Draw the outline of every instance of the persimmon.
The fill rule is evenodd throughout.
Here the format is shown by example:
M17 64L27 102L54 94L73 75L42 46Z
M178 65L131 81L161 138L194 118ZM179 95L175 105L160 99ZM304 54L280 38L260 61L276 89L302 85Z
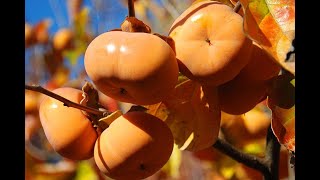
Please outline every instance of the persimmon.
M150 114L144 112L132 111L134 112L129 112L121 116L111 123L109 127L104 130L97 140L94 149L94 159L99 169L107 176L116 179L128 179L132 180L139 179L144 179L160 170L169 159L173 150L174 139L171 131L164 121Z
M71 49L73 47L74 35L73 31L68 28L61 28L54 34L53 41L53 46L55 50L60 51Z
M249 133L256 136L259 135L264 137L267 132L267 130L270 125L271 121L271 116L269 115L261 109L255 108L253 108L253 109L249 111L242 115L243 121L244 119L244 124Z
M25 91L25 113L30 113L38 111L38 105L40 97L40 94L32 91Z
M249 38L247 38L243 30L243 18L230 7L220 2L207 0L192 5L176 19L170 29L169 36L173 38L175 42L176 54L176 58L178 59L179 69L183 74L191 79L201 82L202 84L213 85L217 86L233 79L249 61L250 54L251 50L252 42Z
M241 71L242 74L246 74L247 77L248 75L251 79L258 80L267 80L272 78L278 75L281 69L281 66L277 63L275 59L269 55L266 51L261 48L257 43L253 42L253 44L249 62L248 63Z
M257 80L253 80L241 73L230 81L224 84L219 86L218 89L219 101L221 110L225 112L230 114L237 115L243 114L254 108L258 103L265 99L267 95L268 85L268 81Z
M43 127L46 136L53 149L62 156L69 159L76 160L81 160L88 159L93 157L93 151L95 142L97 138L97 133L92 125L90 120L83 114L81 110L74 108L65 106L62 102L50 97L45 97L40 105L39 111L40 121ZM76 103L80 103L82 99L82 91L73 88L67 87L62 87L51 91L67 99Z
M34 43L34 39L33 30L32 26L28 23L25 23L25 47L29 47L30 45Z
M98 36L90 43L85 53L84 62L86 72L97 88L100 91L106 95L119 101L135 104L145 105L150 104L154 104L161 101L172 92L178 80L178 75L179 71L174 51L164 40L154 35L147 33L135 32L109 31Z

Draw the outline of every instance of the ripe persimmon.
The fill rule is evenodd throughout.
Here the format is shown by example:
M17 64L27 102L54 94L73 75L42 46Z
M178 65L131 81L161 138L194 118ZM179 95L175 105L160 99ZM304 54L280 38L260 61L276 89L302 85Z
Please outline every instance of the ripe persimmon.
M174 88L178 80L178 75L179 71L174 51L165 41L158 37L149 33L133 32L111 31L102 34L95 38L89 45L85 53L84 62L86 72L95 85L97 89L106 95L119 101L143 105L154 104L163 100Z
M135 112L129 112L121 116L111 123L109 127L102 132L96 142L94 150L94 159L99 169L107 176L116 179L131 179L129 180L143 179L148 177L160 170L169 159L173 150L174 139L171 131L164 121L150 114L143 112L133 111Z
M242 74L246 74L247 77L248 75L251 79L258 80L267 80L272 78L278 75L281 69L281 66L277 63L275 59L269 55L266 51L261 48L257 43L253 42L252 51L250 57L250 59L248 63L241 71Z
M244 74L240 73L240 74L230 81L218 87L219 102L221 110L227 113L235 115L239 115L247 112L256 106L260 102L265 99L267 95L268 85L268 81L254 80L250 78Z
M74 35L73 31L67 28L61 28L54 34L53 39L53 46L55 50L60 51L71 49L73 47Z
M97 138L97 133L90 121L82 112L81 110L74 108L65 106L62 102L50 97L45 97L40 105L39 112L40 120L44 130L46 136L53 149L57 152L62 156L69 159L76 160L80 160L92 158L93 156L94 145ZM51 91L73 102L78 103L82 100L82 91L72 88L66 87L62 87Z
M30 46L32 44L33 44L35 39L34 38L33 30L32 26L28 23L25 23L25 46L26 48Z
M170 29L169 35L175 41L176 57L178 60L180 72L191 79L201 82L202 84L213 85L217 86L233 79L249 61L250 54L251 50L252 42L249 38L247 38L243 30L243 18L230 7L220 2L207 0L192 5L176 19Z

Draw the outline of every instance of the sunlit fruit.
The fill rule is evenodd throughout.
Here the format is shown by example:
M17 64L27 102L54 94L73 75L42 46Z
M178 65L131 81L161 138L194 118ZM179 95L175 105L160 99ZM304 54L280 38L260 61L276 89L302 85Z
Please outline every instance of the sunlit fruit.
M264 50L257 44L253 42L252 51L250 56L250 60L248 63L241 71L241 73L246 74L247 77L248 75L251 79L258 80L267 80L272 78L278 75L281 69L281 66Z
M271 121L271 114L269 114L265 112L258 108L253 108L253 109L249 111L242 115L243 121L244 119L244 124L248 131L250 133L253 135L262 134L262 136L265 136L267 133L267 129L270 125Z
M243 18L238 14L234 12L232 8L220 2L207 0L202 2L197 3L191 6L176 19L170 29L169 36L175 40L176 54L179 64L179 68L182 73L191 79L199 81L204 84L217 86L233 79L248 62L251 50L252 42L245 36L243 29Z
M67 50L72 48L74 44L74 35L73 31L67 28L61 28L54 34L53 41L53 46L55 50L60 51Z
M49 19L45 19L43 20L42 20L35 25L33 29L34 34L36 42L36 43L41 44L47 44L49 41L49 34L48 30L51 24L51 20Z
M260 102L266 98L268 87L267 81L257 80L253 80L244 75L240 73L237 77L226 83L218 87L219 101L221 110L227 113L237 115L243 114L247 112L253 108Z
M25 47L28 47L33 43L34 39L32 27L30 24L26 23L25 24Z
M102 34L95 38L89 45L85 53L84 63L86 72L96 86L98 90L110 97L120 101L136 104L144 105L149 104L154 104L161 101L173 91L178 79L178 67L174 52L168 44L160 38L152 34L135 32L136 33L116 31L111 31Z
M36 112L38 109L39 98L41 94L36 92L30 91L25 91L25 113L29 113Z
M108 128L104 130L96 142L94 150L94 158L97 165L102 172L109 177L116 179L128 179L132 180L145 178L157 172L168 161L173 149L173 136L168 126L160 119L152 115L142 112L134 111L136 112L129 112L121 116L111 123L111 124Z
M69 159L75 160L79 160L88 159L93 157L93 150L95 142L97 138L97 134L90 121L82 112L81 110L74 108L65 106L62 102L50 97L47 97L41 102L39 111L40 119L42 125L46 136L49 142L52 146L54 150L63 156ZM53 90L53 92L73 102L78 103L82 100L82 91L72 88L67 87L64 87Z

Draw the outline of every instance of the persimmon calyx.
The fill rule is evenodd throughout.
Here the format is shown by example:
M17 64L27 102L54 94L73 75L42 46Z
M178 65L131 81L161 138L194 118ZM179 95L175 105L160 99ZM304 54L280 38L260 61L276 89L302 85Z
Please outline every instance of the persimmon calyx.
M175 43L173 39L169 36L165 36L157 33L153 33L153 35L157 36L163 40L171 47L175 54L176 54L175 47Z
M140 32L151 33L151 28L143 22L140 20L134 17L126 17L126 19L122 22L121 26L121 30L125 32Z
M108 128L112 122L118 118L119 117L123 115L122 111L121 110L117 110L110 114L105 117L100 118L98 122L99 127L103 130Z
M80 102L81 105L87 106L92 108L99 109L99 111L104 112L103 115L96 115L91 113L85 112L87 111L82 111L83 114L88 117L88 118L94 126L94 127L98 127L102 129L104 128L100 126L99 119L106 117L111 113L103 107L99 102L99 97L98 92L94 87L92 83L86 82L82 87L82 95L83 99Z

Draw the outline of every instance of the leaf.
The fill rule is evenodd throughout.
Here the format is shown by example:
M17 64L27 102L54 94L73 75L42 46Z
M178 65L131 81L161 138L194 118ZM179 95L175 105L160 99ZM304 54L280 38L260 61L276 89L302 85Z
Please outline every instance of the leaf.
M84 54L89 42L88 43L89 38L88 40L87 30L89 18L89 9L87 8L82 8L80 12L75 18L74 22L75 32L75 38L74 40L75 48L71 49L72 50L67 50L63 52L64 57L67 58L72 66L76 65L78 61L80 58L80 56Z
M257 43L273 57L278 63L282 65L285 69L294 74L295 72L295 61L294 50L295 28L295 0L281 0L277 1L267 0L240 0L241 3L245 10L244 21L244 30L248 37Z
M221 112L218 106L217 95L217 89L215 88L202 87L200 84L190 80L186 80L176 86L175 91L167 100L157 104L146 106L148 110L147 112L165 121L168 125L173 133L175 142L181 150L196 151L206 148L214 144L218 136L220 125Z
M268 96L268 105L272 112L272 118L271 125L273 132L277 138L279 142L285 146L289 151L295 152L295 104L291 104L294 102L294 88L288 89L290 88L280 88L285 87L295 86L295 79L290 79L283 77L279 77L281 78L276 79L273 85L273 91L276 91L277 96ZM287 96L288 93L292 96Z
M94 169L90 163L90 161L80 161L78 164L76 174L74 178L74 180L89 180L87 179L94 180L99 180L99 176L96 173Z
M169 159L165 165L163 166L162 170L168 174L168 176L175 179L180 177L180 167L182 159L181 157L182 155L181 150L179 150L178 146L175 144L173 148L173 151Z

